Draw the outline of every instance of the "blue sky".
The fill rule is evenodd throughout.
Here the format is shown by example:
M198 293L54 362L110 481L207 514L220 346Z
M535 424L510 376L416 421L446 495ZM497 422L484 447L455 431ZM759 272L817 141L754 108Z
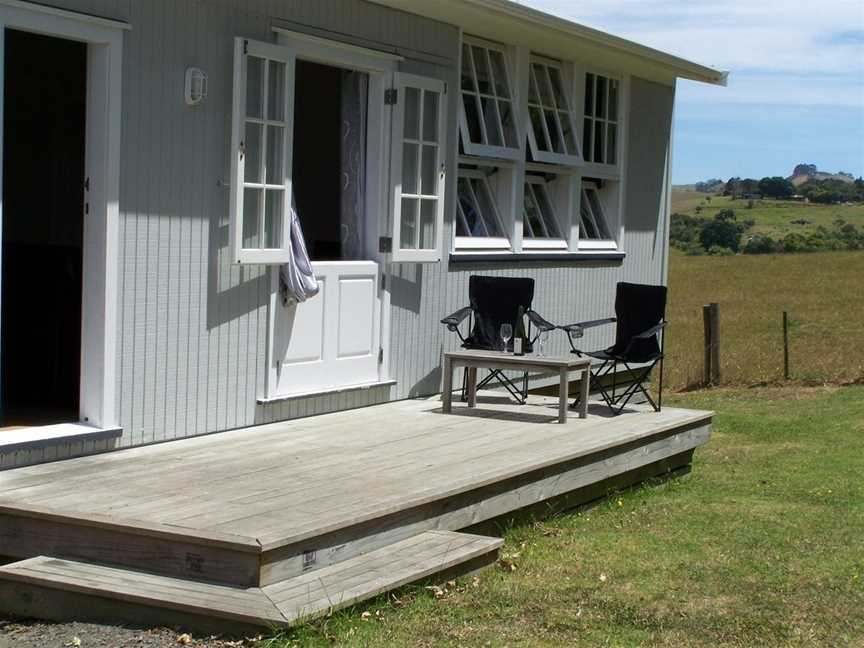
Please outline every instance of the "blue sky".
M520 0L524 4L702 63L731 72L729 88L721 88L685 81L679 82L675 138L674 183L684 184L713 177L789 175L796 163L815 163L820 169L864 175L864 0L783 0Z

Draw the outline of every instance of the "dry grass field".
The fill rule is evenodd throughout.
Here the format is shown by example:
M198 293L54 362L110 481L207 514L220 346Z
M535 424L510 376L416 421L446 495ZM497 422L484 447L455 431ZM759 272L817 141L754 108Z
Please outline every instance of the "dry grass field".
M848 382L864 380L864 252L832 252L801 254L717 257L689 257L673 250L669 274L670 295L666 374L669 388L680 389L697 384L701 377L703 352L702 306L709 302L719 302L721 313L721 361L723 382L735 384L771 383L783 379L782 311L790 312L791 378L803 382Z

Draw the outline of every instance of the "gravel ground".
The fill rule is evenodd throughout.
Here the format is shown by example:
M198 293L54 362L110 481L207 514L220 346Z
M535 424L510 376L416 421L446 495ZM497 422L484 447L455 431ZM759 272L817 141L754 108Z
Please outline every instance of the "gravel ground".
M167 628L149 629L138 629L115 626L80 623L46 623L35 621L5 621L0 618L0 648L176 648L184 646L191 648L248 648L256 645L256 639L227 640L216 637L199 637L177 632Z

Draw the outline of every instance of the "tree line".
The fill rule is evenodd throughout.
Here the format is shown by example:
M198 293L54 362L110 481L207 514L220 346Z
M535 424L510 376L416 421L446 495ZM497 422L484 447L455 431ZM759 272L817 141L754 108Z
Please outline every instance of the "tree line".
M670 239L671 245L690 255L700 255L707 254L721 256L740 253L755 254L810 252L833 250L864 250L864 233L854 225L839 218L834 221L831 228L821 226L805 234L792 232L778 239L764 234L747 235L755 225L753 218L739 221L733 209L723 209L711 219L674 213L671 218Z
M852 183L835 178L821 179L812 179L796 187L791 181L785 178L776 176L757 179L733 177L723 184L722 195L734 197L732 198L758 196L786 201L794 196L802 196L811 202L825 204L835 204L847 202L864 202L864 179L859 177ZM723 183L716 179L696 184L697 191L717 189L720 194L719 185L710 183Z

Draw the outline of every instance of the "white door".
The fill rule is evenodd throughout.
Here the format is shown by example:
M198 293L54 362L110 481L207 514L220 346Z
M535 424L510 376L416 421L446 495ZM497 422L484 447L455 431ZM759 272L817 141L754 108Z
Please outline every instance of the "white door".
M317 262L313 264L320 286L320 294L302 304L285 307L277 298L275 318L274 353L276 384L272 396L285 396L377 382L379 378L380 328L381 307L379 265L372 261L338 261L334 262Z

